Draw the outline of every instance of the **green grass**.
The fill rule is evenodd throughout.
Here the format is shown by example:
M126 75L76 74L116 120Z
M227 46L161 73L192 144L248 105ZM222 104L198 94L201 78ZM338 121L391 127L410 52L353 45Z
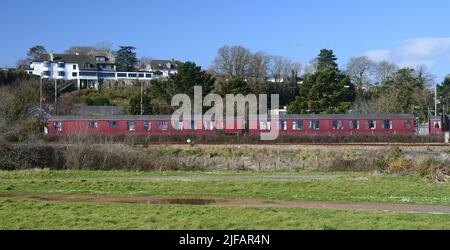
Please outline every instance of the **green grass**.
M266 208L221 207L203 206L128 204L104 203L100 204L81 202L52 202L28 200L24 201L14 201L6 199L0 199L0 229L125 229L167 229L171 230L182 229L243 229L247 230L268 229L322 229L326 228L345 229L450 229L450 215L418 214L407 214L384 212L358 212L323 209Z
M393 176L375 176L365 173L339 173L337 178L322 180L270 179L261 179L256 173L254 178L238 179L226 179L227 176L233 175L250 174L246 172L215 172L211 173L195 172L133 172L111 171L104 172L86 171L68 171L28 170L30 171L0 172L0 192L7 193L19 193L24 192L78 194L131 195L156 195L202 197L206 196L234 198L238 197L253 198L262 198L270 200L339 201L392 202L405 203L450 205L450 185L431 183L425 179L409 177ZM224 177L219 179L158 179L145 177L166 176L203 176ZM299 173L292 172L286 174L293 175L325 175L331 173L320 173L303 171Z

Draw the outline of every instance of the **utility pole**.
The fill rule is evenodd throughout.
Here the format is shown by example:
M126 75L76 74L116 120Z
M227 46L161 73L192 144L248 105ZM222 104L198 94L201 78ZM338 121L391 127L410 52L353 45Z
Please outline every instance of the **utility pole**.
M42 112L43 108L43 73L41 73L40 80L40 112Z
M55 94L54 99L55 97L54 103L55 101L55 113L56 117L58 115L57 100L57 79L55 78L54 82Z
M438 116L438 108L437 93L437 84L435 87L435 116Z

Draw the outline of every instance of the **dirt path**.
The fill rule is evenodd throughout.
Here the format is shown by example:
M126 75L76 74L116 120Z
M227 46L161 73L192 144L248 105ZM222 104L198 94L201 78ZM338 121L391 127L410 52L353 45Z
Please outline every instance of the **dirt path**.
M233 206L256 207L294 208L318 208L327 209L350 210L375 211L388 211L395 212L418 213L450 214L450 206L428 205L399 204L385 203L376 203L322 202L296 201L267 200L263 199L252 199L248 198L244 199L197 198L154 196L118 196L84 195L48 194L34 194L30 193L26 194L21 193L0 193L0 198L4 198L14 200L27 200L31 199L49 201L78 201L102 203L127 203L150 204L169 204L192 205L219 206Z

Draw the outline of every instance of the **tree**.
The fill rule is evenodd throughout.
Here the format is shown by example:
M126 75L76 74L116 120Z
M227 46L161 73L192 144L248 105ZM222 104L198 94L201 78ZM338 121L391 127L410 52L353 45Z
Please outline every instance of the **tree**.
M233 95L239 94L246 95L252 92L252 91L249 87L246 81L240 78L230 80L220 84L216 92L222 96L224 97L228 94L235 94Z
M323 113L343 113L348 110L350 106L355 99L355 90L354 86L351 82L349 77L341 73L336 62L337 58L331 50L322 50L319 55L318 60L318 71L313 74L307 74L304 81L299 88L299 94L292 103L288 106L288 112L301 114L308 113L318 114Z
M136 48L131 46L118 46L120 47L118 51L117 52L116 60L117 70L120 71L133 71L137 63L136 53L135 52Z
M27 52L28 61L32 62L31 61L39 59L40 56L48 53L44 46L40 45L37 45L29 49L28 54Z
M283 57L281 56L273 56L273 63L271 71L271 75L275 82L279 83L285 81L294 71L294 74L299 75L301 72L301 65L297 63L295 63L291 60Z
M441 102L443 111L441 112L445 113L449 113L450 95L450 76L447 76L441 84L437 86L438 96Z
M375 65L375 63L366 56L363 56L359 57L354 57L350 58L349 62L347 65L345 73L349 76L352 82L357 88L358 90L362 90L365 86L367 86L371 85L371 74Z
M422 71L409 68L402 68L395 72L376 89L376 93L373 99L369 101L355 103L352 109L355 113L403 113L414 114L421 121L426 121L428 116L429 111L433 106L432 94L428 88L430 84L430 80L426 73Z
M322 49L317 59L317 70L319 71L323 71L328 69L337 70L338 65L336 61L338 60L334 54L333 50L323 49Z
M218 50L218 53L215 59L213 64L213 68L217 73L222 74L232 79L239 78L244 78L248 77L249 68L250 66L251 54L250 50L244 47L240 46L234 46L230 47L228 46L224 46Z
M190 95L188 96L193 97L194 93L194 86L202 86L203 94L204 96L210 93L214 86L215 78L206 72L201 69L201 67L192 62L185 62L179 66L177 74L170 76L169 81L173 86L174 94L178 94L180 93Z
M168 80L153 79L149 87L144 90L143 101L143 107L144 115L167 115L173 113L173 108L170 104L171 99L173 95L173 86ZM129 114L140 115L140 93L136 93L130 98L129 105Z
M386 81L392 77L398 69L396 65L391 63L387 61L383 61L376 63L372 70L373 70L374 77L376 81L375 85L378 85Z

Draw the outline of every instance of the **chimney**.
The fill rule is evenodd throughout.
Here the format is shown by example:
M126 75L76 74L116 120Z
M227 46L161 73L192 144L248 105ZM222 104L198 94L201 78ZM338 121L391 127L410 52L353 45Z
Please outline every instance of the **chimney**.
M49 52L49 57L50 61L53 61L54 60L54 56L53 52Z

